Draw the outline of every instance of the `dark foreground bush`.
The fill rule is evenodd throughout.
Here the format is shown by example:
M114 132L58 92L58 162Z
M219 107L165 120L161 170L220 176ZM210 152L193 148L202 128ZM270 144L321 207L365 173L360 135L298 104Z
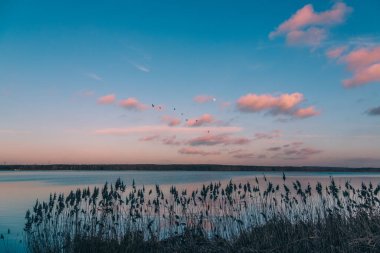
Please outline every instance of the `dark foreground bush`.
M32 212L27 212L25 229L28 249L32 252L99 253L110 252L270 252L380 252L380 202L378 198L380 186L374 187L370 184L355 188L348 181L343 187L336 185L332 178L328 187L318 183L312 188L309 184L303 187L299 181L292 183L292 187L286 185L284 175L283 184L274 185L265 178L252 183L236 184L230 182L224 186L220 183L212 183L188 194L186 190L179 192L174 186L166 191L157 186L150 189L137 188L134 183L129 191L120 179L111 187L106 184L101 191L97 187L91 192L89 188L71 193L67 196L52 194L48 203L36 203Z
M234 240L228 240L220 238L207 238L207 236L194 232L189 232L179 236L174 236L160 241L144 240L143 235L138 233L125 236L121 241L113 240L106 240L96 237L84 237L76 236L69 246L69 252L88 253L96 252L103 253L114 252L118 253L133 252L227 252L341 252L353 253L360 252L380 252L380 217L373 217L370 221L365 213L347 222L343 222L340 217L331 217L324 223L317 224L300 222L293 224L285 219L278 219L269 221L264 225L244 231Z

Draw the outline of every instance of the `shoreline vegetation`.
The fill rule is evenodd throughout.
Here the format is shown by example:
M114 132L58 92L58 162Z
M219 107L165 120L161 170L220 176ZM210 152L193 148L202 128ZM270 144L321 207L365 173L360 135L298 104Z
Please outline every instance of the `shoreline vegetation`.
M41 171L80 170L89 171L93 170L104 171L110 170L121 171L192 171L247 171L270 172L345 172L380 172L380 168L368 167L348 168L350 167L334 167L312 166L259 166L237 165L200 164L121 164L48 164L50 165L43 164L37 165L0 165L0 171L9 170L23 170L28 171L37 170Z
M380 252L380 186L370 183L354 186L348 181L343 185L338 185L332 177L325 186L318 182L314 184L302 184L299 180L291 181L284 174L280 183L273 183L264 176L245 183L235 183L231 181L226 183L212 182L197 189L177 189L174 185L166 190L157 185L150 188L144 186L126 185L119 179L113 184L106 183L103 187L85 188L71 191L68 195L52 193L47 201L36 201L35 206L26 212L25 235L26 245L30 253L59 252L69 253L138 252L300 252Z

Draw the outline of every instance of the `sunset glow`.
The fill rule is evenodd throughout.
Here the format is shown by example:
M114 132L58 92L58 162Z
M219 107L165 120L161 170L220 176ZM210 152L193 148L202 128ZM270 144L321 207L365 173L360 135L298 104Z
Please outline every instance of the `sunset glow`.
M358 1L209 1L117 1L112 4L100 1L91 2L63 1L0 1L0 164L102 163L213 164L380 167L380 2L376 0Z

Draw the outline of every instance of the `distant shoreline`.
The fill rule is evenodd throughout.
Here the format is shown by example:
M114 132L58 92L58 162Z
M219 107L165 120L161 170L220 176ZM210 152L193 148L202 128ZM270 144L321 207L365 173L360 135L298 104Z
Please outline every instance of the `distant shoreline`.
M167 165L153 164L94 164L80 165L58 164L53 164L51 165L0 165L0 171L10 170L31 171L39 170L46 171L74 170L83 171L109 171L113 170L120 171L247 171L270 172L270 171L277 172L355 172L380 172L380 168L371 168L365 167L359 168L337 167L307 166L258 166L236 165L199 164L198 165L192 164L171 164Z

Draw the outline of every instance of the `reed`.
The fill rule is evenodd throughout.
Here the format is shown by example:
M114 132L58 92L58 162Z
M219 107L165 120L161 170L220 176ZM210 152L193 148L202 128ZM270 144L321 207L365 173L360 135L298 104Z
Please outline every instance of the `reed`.
M29 252L194 252L380 252L380 202L379 198L380 186L362 183L361 187L354 187L348 181L342 186L336 184L332 177L328 186L321 183L302 185L300 181L288 182L284 174L283 181L280 185L272 183L265 177L244 183L235 183L231 181L225 184L213 182L192 191L178 189L174 185L167 190L162 189L159 185L153 187L137 186L134 181L128 188L119 178L114 184L106 184L101 188L85 188L72 191L66 196L62 194L51 194L47 202L36 201L34 208L26 212L25 238Z

